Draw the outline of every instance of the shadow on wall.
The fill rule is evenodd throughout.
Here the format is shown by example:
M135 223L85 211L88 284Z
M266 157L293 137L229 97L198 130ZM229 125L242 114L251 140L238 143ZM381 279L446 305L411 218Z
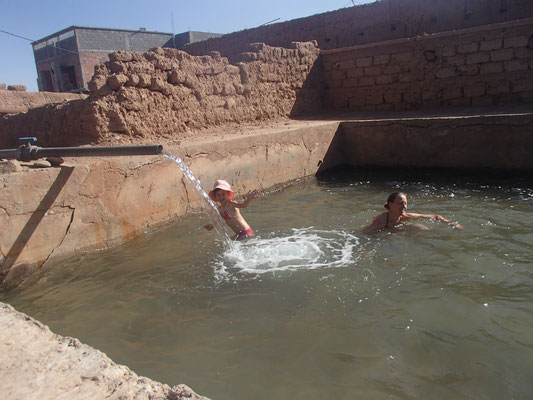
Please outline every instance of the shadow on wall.
M32 268L30 264L22 263L11 269L16 262L32 236L51 207L68 181L75 167L60 166L60 171L50 188L24 226L8 250L4 259L0 264L0 282L2 282L9 272L11 279L19 275L23 275L28 269Z
M297 118L303 116L308 116L322 112L324 108L325 83L321 56L317 57L301 87L295 89L296 97L293 106L290 112L290 118Z

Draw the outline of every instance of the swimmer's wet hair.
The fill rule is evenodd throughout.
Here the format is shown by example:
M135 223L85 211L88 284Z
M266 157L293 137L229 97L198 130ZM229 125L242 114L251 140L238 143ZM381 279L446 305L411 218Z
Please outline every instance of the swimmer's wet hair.
M407 197L404 192L395 192L393 193L392 193L388 196L386 204L383 206L387 209L389 209L389 203L393 203L398 196L402 196Z

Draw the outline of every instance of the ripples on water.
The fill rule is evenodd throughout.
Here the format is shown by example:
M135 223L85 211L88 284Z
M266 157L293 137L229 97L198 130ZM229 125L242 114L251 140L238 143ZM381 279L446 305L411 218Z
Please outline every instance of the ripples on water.
M59 334L78 337L141 374L170 384L187 383L199 393L215 399L359 398L368 399L529 398L533 390L533 259L531 251L533 190L530 181L431 176L397 178L370 176L333 177L325 180L305 179L255 200L242 213L259 236L226 250L220 237L201 228L207 217L199 215L180 221L176 226L154 233L114 250L85 256L34 275L18 288L0 294L0 299L44 322ZM407 192L411 212L435 212L462 223L465 230L457 231L444 224L427 221L428 231L401 230L362 236L359 231L381 211L388 193L399 190Z

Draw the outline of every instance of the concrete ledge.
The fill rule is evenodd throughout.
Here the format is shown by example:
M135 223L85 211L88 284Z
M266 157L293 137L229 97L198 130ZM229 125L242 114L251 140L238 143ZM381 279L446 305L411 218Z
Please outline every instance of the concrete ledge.
M95 399L180 400L184 399L195 400L209 400L198 395L185 385L169 386L138 375L125 366L117 365L103 353L79 342L78 339L60 336L51 332L47 326L3 303L0 303L0 374L1 399L6 400L33 399L48 400Z

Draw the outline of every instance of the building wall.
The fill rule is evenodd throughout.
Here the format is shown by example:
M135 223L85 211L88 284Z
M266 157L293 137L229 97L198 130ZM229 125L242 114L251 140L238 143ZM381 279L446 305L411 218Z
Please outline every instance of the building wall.
M477 28L348 48L322 51L322 61L326 84L325 106L329 108L357 110L374 110L411 109L423 107L482 106L533 102L533 18L519 21L510 22Z
M533 6L531 0L383 0L372 3L356 6L289 21L236 32L213 39L188 45L186 49L190 54L201 55L215 50L232 60L245 51L248 43L263 42L272 46L288 47L292 41L307 41L316 40L321 49L330 49L371 43L467 28L530 17L533 17Z

